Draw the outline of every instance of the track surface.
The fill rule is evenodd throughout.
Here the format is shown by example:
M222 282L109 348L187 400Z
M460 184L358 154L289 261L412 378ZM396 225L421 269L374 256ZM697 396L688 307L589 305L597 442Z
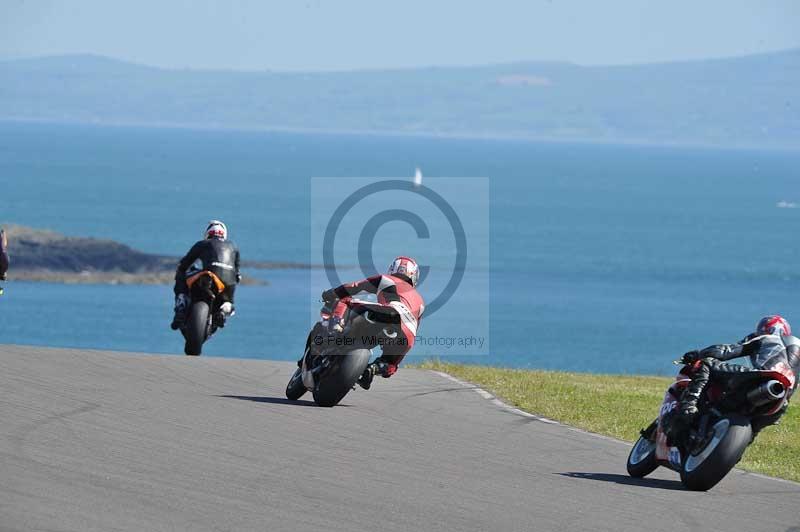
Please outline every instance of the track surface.
M0 531L87 531L270 530L382 531L641 530L800 531L800 485L736 471L708 494L683 492L675 474L665 471L641 482L627 478L624 467L628 445L511 413L464 387L431 372L404 370L388 381L379 380L370 392L354 391L335 409L317 408L307 401L288 402L282 393L292 368L291 364L264 361L141 355L9 346L0 346Z

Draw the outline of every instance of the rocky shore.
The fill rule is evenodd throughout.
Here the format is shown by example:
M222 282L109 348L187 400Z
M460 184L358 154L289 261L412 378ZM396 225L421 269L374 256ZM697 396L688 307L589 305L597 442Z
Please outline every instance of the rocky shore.
M9 280L52 282L71 284L171 284L179 258L146 253L111 240L65 236L57 232L15 225L4 225L8 237L11 262L8 274ZM255 269L269 269L290 267L287 263L254 262L243 266ZM242 284L263 285L267 282L244 274Z

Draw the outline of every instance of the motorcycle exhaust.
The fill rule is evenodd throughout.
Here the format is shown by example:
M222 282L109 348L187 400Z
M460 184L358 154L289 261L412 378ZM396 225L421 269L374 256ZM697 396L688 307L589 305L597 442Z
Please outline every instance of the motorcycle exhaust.
M747 393L747 400L754 406L761 406L784 398L786 394L786 390L783 384L776 380L771 380L764 383Z

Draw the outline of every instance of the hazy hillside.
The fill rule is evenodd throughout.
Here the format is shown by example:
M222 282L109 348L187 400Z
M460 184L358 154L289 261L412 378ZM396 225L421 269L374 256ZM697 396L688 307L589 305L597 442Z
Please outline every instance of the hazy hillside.
M664 64L609 67L583 67L565 63L523 63L476 67L322 73L294 73L163 70L92 56L70 56L0 62L0 119L117 123L406 132L606 140L800 147L800 50L740 58Z

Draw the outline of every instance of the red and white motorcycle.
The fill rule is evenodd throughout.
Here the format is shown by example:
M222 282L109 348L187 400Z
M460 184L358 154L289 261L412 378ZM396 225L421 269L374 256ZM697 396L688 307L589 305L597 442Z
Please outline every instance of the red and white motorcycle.
M328 331L327 325L332 313L331 303L327 301L320 311L320 321L311 329L300 366L293 374L286 388L286 397L291 400L296 400L303 396L307 391L311 391L316 405L331 407L339 403L350 390L354 389L356 383L368 366L373 349L383 341L396 338L399 330L399 317L393 313L387 313L386 307L367 301L357 301L365 311L353 316L349 310L345 317L346 327L343 333L335 335Z

